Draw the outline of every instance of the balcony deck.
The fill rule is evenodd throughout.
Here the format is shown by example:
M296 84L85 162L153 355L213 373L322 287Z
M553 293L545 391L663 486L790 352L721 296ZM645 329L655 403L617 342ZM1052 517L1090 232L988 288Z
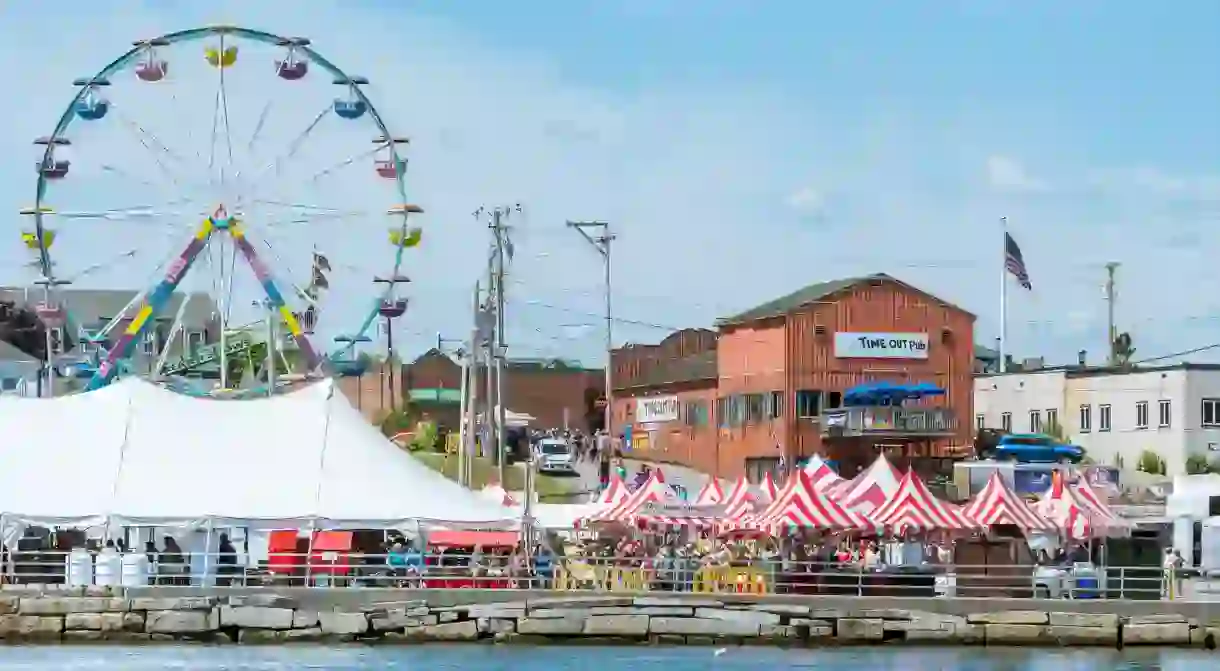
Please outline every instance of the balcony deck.
M824 410L819 417L822 436L826 438L885 437L935 438L955 436L958 426L957 419L952 410L944 408L917 408L881 406L864 406Z

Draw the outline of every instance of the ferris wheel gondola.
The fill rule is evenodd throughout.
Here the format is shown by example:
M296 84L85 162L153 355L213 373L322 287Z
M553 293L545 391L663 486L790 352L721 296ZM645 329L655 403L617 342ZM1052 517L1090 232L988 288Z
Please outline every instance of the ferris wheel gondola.
M350 75L315 51L310 40L231 26L210 26L133 42L133 48L93 76L75 79L76 93L49 136L35 140L41 149L34 205L21 212L33 220L33 229L22 232L22 244L37 256L35 264L47 289L45 320L71 321L62 303L53 297L57 264L76 265L83 261L57 246L53 262L52 244L76 239L67 221L168 221L170 214L153 206L79 207L76 198L101 199L119 192L107 188L76 189L76 184L104 176L127 177L130 173L109 163L109 158L77 150L71 138L114 126L136 137L143 150L154 155L155 164L131 181L179 190L173 195L188 202L172 215L176 227L197 207L196 222L185 246L169 259L159 280L132 300L139 304L83 338L98 353L87 388L96 389L131 370L129 363L137 344L164 314L169 300L216 240L231 242L233 257L243 259L252 271L270 314L280 323L301 359L306 377L323 373L352 374L360 368L354 353L378 318L400 316L410 303L393 282L381 288L358 328L335 340L337 350L327 355L314 348L309 339L329 310L320 303L315 266L307 291L296 285L288 292L256 247L276 231L331 217L344 210L296 203L283 206L286 213L278 218L257 210L270 202L252 176L281 180L293 162L301 162L301 147L324 119L321 114L262 170L236 170L232 125L226 80L251 68L243 66L263 48L279 52L268 59L275 73L271 81L291 82L294 90L315 80L314 71L343 90L343 95L328 98L325 109L341 124L371 128L376 138L373 180L390 184L390 202L408 203L404 181L408 161L399 151L408 141L392 134L363 89L370 82L366 77ZM212 147L205 160L170 148L171 143L135 118L139 110L127 104L126 81L149 84L172 88L179 78L189 77L191 65L174 56L190 43L202 43L202 63L219 77L211 128ZM376 211L392 217L389 240L392 250L389 277L400 277L405 250L419 245L423 231L413 223L422 208L402 204ZM249 153L267 144L265 118L273 103L268 102L243 145ZM190 183L176 174L192 166L207 174L205 179ZM334 174L332 167L314 174L307 193L312 194L319 177ZM221 152L215 146L222 127L227 144ZM180 332L181 309L170 331ZM209 192L210 201L193 190ZM156 369L167 362L160 356ZM370 211L370 221L380 216Z

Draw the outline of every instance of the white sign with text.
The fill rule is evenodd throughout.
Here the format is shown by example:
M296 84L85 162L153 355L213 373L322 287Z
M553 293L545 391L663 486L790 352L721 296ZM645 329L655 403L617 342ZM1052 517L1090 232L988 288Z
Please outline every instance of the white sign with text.
M834 336L834 353L836 358L920 359L928 359L929 342L928 333L882 333L836 332Z
M663 422L673 422L679 420L680 406L678 396L660 396L636 399L636 414L635 421L641 424Z

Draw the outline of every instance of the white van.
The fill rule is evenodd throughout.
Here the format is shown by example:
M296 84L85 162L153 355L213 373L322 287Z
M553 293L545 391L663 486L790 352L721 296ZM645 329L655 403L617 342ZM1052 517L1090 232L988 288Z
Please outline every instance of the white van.
M576 474L575 457L572 446L568 441L558 438L542 438L535 446L535 456L539 473L551 473Z

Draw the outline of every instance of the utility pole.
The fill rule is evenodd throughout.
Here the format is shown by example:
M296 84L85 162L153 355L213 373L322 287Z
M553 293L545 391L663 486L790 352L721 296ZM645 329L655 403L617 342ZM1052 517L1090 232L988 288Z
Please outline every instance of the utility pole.
M65 346L67 339L66 329L67 321L66 308L58 301L53 299L53 293L57 287L69 285L70 281L51 278L44 278L35 283L43 287L43 302L37 306L36 313L42 323L44 332L45 364L45 377L47 388L46 397L51 398L55 396L55 384L54 349ZM59 343L55 342L53 334L57 329L59 334Z
M462 377L463 404L461 408L461 428L459 432L459 482L464 486L469 487L471 482L471 462L475 452L476 419L477 415L476 405L478 385L478 368L480 345L481 290L480 283L476 281L473 292L472 327L469 340L464 347L465 355L462 359Z
M604 332L606 359L604 382L605 388L604 429L608 438L607 445L612 434L612 404L613 400L612 381L612 343L613 327L611 269L611 245L616 237L610 230L610 223L603 221L567 221L565 225L576 230L603 257L604 283L604 299L605 323Z
M513 212L519 213L523 210L520 204L510 206L496 206L489 211L482 207L475 212L476 217L489 216L489 228L492 232L493 246L488 268L489 294L486 310L494 316L493 337L488 339L488 362L494 362L494 390L490 374L488 382L488 425L493 427L496 447L493 453L501 486L505 483L505 462L507 454L506 407L503 396L503 375L507 346L505 342L505 294L504 279L507 261L511 261L513 250L507 222ZM494 404L490 399L494 394Z
M1105 286L1105 299L1107 303L1107 365L1112 367L1117 365L1116 337L1117 339L1115 314L1116 292L1116 272L1121 264L1117 262L1110 262L1105 265L1107 273L1107 280Z
M398 412L401 399L395 400L396 386L395 369L398 365L395 356L393 340L393 322L404 315L408 306L408 299L397 297L397 285L411 282L408 277L400 275L389 277L374 277L374 284L383 284L388 285L387 297L380 302L379 313L384 320L386 337L387 356L383 372L388 369L388 380L389 402L388 410L392 413ZM382 394L386 389L383 384Z

